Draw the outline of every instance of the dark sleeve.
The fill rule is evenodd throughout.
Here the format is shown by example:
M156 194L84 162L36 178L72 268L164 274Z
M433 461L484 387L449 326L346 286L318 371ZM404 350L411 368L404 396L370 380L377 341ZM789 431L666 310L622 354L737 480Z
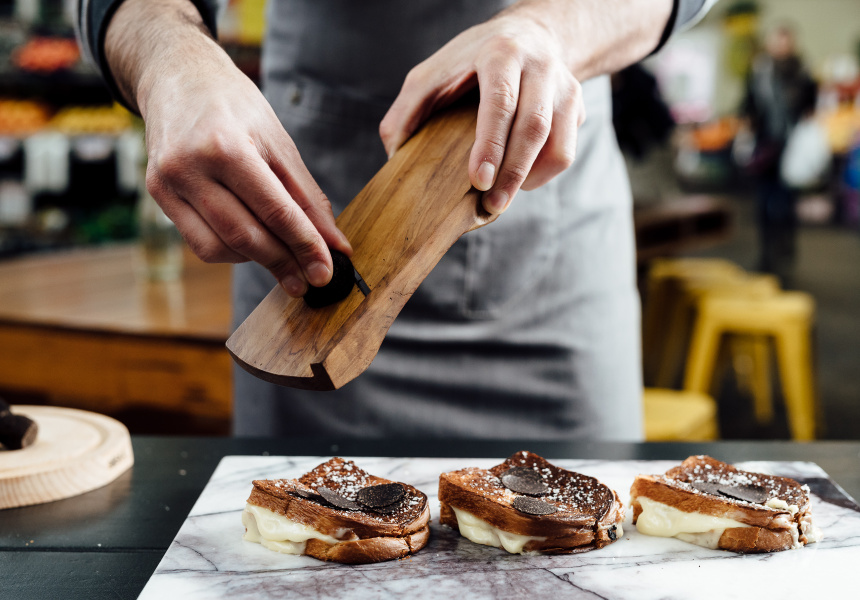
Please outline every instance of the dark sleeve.
M126 105L112 76L104 56L104 46L107 27L111 19L123 0L79 0L76 26L78 39L86 56L100 71L102 76L115 99ZM189 0L198 9L204 23L214 38L217 38L217 24L218 0Z
M716 2L716 0L674 0L671 14L662 35L659 43L653 52L655 53L663 47L673 34L696 22L704 16L707 12Z

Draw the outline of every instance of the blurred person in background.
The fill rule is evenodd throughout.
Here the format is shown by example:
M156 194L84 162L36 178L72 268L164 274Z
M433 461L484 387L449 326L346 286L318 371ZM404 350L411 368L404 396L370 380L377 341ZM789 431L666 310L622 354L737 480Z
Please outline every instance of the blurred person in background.
M767 34L763 50L753 62L742 111L754 133L755 147L747 170L755 178L757 185L757 219L760 249L758 270L778 275L784 284L790 281L796 253L796 194L780 177L780 163L789 137L801 118L815 110L817 86L805 67L797 49L795 32L791 26L782 23Z
M262 58L262 94L215 42L215 2L204 0L82 0L79 24L81 38L117 95L144 117L149 158L147 187L196 252L207 261L234 262L235 322L241 322L278 281L290 296L301 297L309 285L322 286L332 277L329 247L350 253L349 243L336 226L332 209L339 213L428 116L470 90L480 88L476 139L468 168L473 185L484 192L483 207L493 214L506 213L493 224L462 237L440 261L397 317L369 370L343 388L326 394L278 387L235 370L234 433L247 436L440 437L515 439L639 439L643 436L639 314L630 190L613 129L609 75L655 52L673 32L697 21L716 0L524 0L427 0L421 1L269 0Z

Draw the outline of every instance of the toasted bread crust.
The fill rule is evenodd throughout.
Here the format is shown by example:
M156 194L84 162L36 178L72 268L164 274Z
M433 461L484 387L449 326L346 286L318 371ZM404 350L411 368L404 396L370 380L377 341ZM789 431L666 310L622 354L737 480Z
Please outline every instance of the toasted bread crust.
M363 486L388 483L392 481L366 473L349 461L335 457L296 480L255 480L248 504L262 507L338 540L333 544L317 539L307 540L304 554L323 560L353 564L370 563L399 558L423 548L429 538L429 523L430 513L426 495L412 486L402 483L405 493L401 504L403 508L392 514L379 513L369 510L344 510L298 495L302 493L313 493L319 487L327 487L339 493L352 494Z
M776 531L759 527L750 527L748 528L730 528L725 530L719 541L719 549L727 550L742 553L759 553L787 550L794 547L794 540L790 530L782 530Z
M305 554L321 560L350 564L364 564L402 558L416 552L425 546L429 539L429 525L405 537L379 537L340 542L336 544L329 544L323 541L315 539L308 540L306 545Z
M580 552L602 547L613 541L614 529L624 518L624 509L616 493L594 479L556 467L534 453L520 452L513 455L503 463L489 470L470 468L440 474L439 495L441 506L440 523L459 530L457 519L452 507L465 511L496 528L509 533L545 539L529 541L524 548L524 552L561 553ZM503 487L497 478L511 467L525 465L542 470L553 485L574 485L578 481L587 480L592 489L593 505L586 509L561 499L541 498L557 508L557 513L538 516L523 513L513 508L512 503L517 494Z
M645 497L684 512L730 519L749 526L725 529L718 541L717 548L742 553L755 553L787 550L812 541L806 533L813 531L809 497L806 489L792 479L741 471L730 465L705 456L693 456L663 475L637 475L631 488L631 503L634 525L638 520L643 508L638 498ZM771 497L783 499L798 508L794 515L788 510L705 493L692 488L688 483L700 476L706 472L717 480L721 477L733 477L750 478L770 492Z

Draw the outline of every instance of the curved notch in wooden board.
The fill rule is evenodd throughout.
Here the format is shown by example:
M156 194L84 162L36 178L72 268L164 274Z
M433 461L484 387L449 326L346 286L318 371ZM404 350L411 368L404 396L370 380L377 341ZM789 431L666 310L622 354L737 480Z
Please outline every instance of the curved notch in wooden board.
M113 481L133 465L133 454L129 433L125 426L110 417L81 410L46 406L25 406L15 405L12 412L29 417L37 423L39 430L35 443L21 450L0 450L0 509L31 505L63 499L97 489Z
M338 389L365 371L374 359L386 333L404 305L448 249L465 233L489 223L497 217L482 210L481 193L471 187L468 172L469 155L475 138L477 110L474 106L457 106L435 116L391 158L337 218L337 223L354 247L353 263L372 291L365 297L357 287L344 301L321 309L311 309L300 299L292 299L277 285L227 341L227 348L239 365L254 375L269 382L301 389L324 390Z

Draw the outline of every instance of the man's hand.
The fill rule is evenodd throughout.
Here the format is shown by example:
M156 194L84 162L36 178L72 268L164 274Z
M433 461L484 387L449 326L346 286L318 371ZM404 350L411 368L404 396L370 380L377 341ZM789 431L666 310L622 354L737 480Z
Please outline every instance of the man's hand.
M271 272L290 296L303 296L309 284L320 287L330 281L333 269L329 247L351 254L349 242L336 227L330 204L309 173L295 146L262 94L205 32L196 9L186 0L126 0L115 14L107 32L105 52L113 74L128 100L139 108L145 122L148 157L147 188L196 254L206 262L258 262Z
M623 67L643 57L656 46L672 8L672 0L621 0L613 2L602 0L524 0L487 22L468 29L409 72L399 94L380 125L380 134L389 156L404 143L433 111L449 104L477 85L480 91L476 139L470 158L469 171L472 186L484 192L483 207L493 215L504 211L519 189L531 190L546 183L573 164L576 152L577 129L586 120L579 77L583 79Z
M477 82L481 92L475 142L470 156L469 169L472 186L485 192L483 203L486 210L494 215L503 212L519 189L531 189L541 186L571 165L575 157L577 129L586 118L580 85L563 62L559 43L548 30L534 21L507 16L502 16L465 31L409 73L399 95L380 125L380 134L390 154L438 107L449 104Z

